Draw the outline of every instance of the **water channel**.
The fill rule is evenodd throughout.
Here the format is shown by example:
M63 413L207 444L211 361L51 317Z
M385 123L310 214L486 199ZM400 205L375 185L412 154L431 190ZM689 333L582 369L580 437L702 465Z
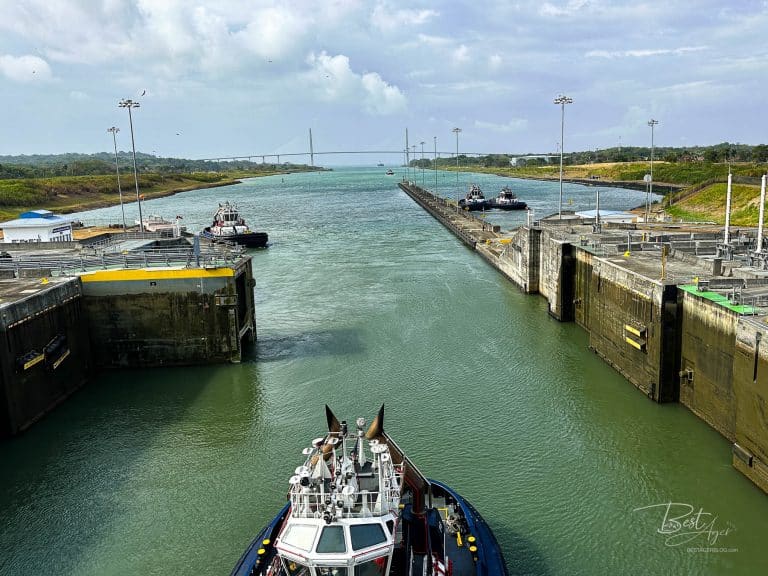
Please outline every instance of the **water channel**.
M384 176L384 168L342 168L329 172L256 178L231 187L189 192L144 203L144 214L181 215L191 231L208 224L219 200L235 201L253 228L269 231L271 247L253 253L259 343L240 365L128 371L103 374L23 435L0 446L0 575L228 574L251 537L284 503L289 478L308 442L323 431L325 402L342 418L371 417L386 402L386 428L427 475L446 482L469 498L496 531L512 574L544 575L655 574L768 574L768 498L731 467L729 442L681 406L654 404L588 350L586 334L576 326L549 319L543 298L523 295L395 187L397 176ZM557 183L512 181L513 189L541 215L557 209ZM643 204L644 193L604 188L600 207L618 209ZM567 184L564 198L571 209L593 209L595 189ZM490 196L509 180L493 176L462 174L460 186L477 181ZM698 516L706 530L663 525L667 503L675 503L666 519ZM80 214L84 221L119 220L119 206ZM438 191L456 197L455 174L438 174ZM521 222L525 214L486 217L508 228ZM128 204L125 213L134 219L135 204Z

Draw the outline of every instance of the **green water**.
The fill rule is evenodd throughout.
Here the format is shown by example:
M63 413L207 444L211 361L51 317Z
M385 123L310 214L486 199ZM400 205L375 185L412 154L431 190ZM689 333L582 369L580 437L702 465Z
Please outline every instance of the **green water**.
M19 438L0 446L0 575L228 574L251 537L283 504L289 478L309 440L323 432L325 402L346 420L373 415L381 402L387 404L386 427L424 472L453 486L473 502L495 530L512 574L768 574L768 498L731 467L729 443L681 406L653 404L588 350L586 334L574 325L549 319L543 298L523 295L402 194L381 169L340 169L329 173L257 179L231 188L192 192L146 203L143 213L182 214L191 230L208 224L218 200L235 200L254 228L268 230L272 247L253 253L259 342L241 365L116 372L102 375ZM710 545L705 533L675 547L660 532L663 509L632 510L666 502L684 503L717 516L712 528L729 532ZM545 212L557 204L557 184L514 182L518 196ZM600 205L618 209L642 203L641 193L605 189ZM591 208L594 189L567 188L576 208ZM80 215L85 219L118 219L119 206ZM502 178L477 176L487 195L499 190ZM688 547L737 549L731 552L689 552ZM456 192L442 179L447 195Z

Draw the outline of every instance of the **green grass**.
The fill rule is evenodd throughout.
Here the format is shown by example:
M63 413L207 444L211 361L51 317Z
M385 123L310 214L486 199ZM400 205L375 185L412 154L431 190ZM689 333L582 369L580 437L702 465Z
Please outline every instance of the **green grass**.
M43 208L63 213L119 203L115 176L97 176L76 176L30 179L0 180L0 216L3 220L15 218L23 211ZM175 192L232 182L237 179L230 174L214 173L197 173L193 174L139 174L139 192L147 198L165 195ZM132 174L121 177L124 199L135 198L135 185Z
M654 163L654 182L687 185L692 185L714 179L726 179L729 165L720 163L670 163L658 161ZM650 162L634 162L630 163L599 164L564 166L564 178L587 178L594 175L606 180L642 182L645 175L650 172ZM559 178L559 163L545 166L497 167L464 167L464 171L490 173L513 177ZM733 164L731 168L734 175L741 176L758 177L766 172L765 164L744 163L742 164Z
M725 220L725 211L727 191L727 183L718 183L709 186L667 208L667 213L673 217L688 221L709 221L723 224ZM758 225L760 187L747 185L736 184L732 185L731 212L731 224L739 226L754 226Z

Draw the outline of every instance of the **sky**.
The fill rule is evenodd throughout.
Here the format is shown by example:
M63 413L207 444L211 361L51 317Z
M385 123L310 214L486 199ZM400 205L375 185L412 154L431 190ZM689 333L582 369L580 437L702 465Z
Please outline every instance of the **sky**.
M141 103L132 113L137 152L196 159L307 152L311 128L315 151L403 151L406 127L417 155L432 155L436 141L440 154L455 152L458 138L460 153L550 153L558 151L564 126L564 151L651 145L650 118L660 122L653 128L655 145L682 147L723 142L766 143L768 64L768 0L632 0L449 0L318 0L0 0L0 155L113 151L110 126L118 126L118 149L131 150L128 112L117 103L126 97ZM344 161L393 163L403 156L377 154L357 157L316 157L316 164ZM561 119L562 107L552 101L562 93L573 99Z

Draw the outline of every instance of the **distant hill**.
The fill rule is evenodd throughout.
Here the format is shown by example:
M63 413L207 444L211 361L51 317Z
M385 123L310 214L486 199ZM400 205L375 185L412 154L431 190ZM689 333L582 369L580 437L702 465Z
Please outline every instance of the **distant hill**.
M71 153L51 155L32 155L0 156L0 179L41 178L65 176L107 175L115 173L115 160L114 153L102 152L93 154L83 154ZM137 152L136 157L137 171L145 173L156 173L249 172L270 170L274 171L287 168L293 170L310 169L307 165L263 163L244 160L230 161L211 161L161 157ZM134 170L132 154L128 152L118 152L118 162L121 172Z

